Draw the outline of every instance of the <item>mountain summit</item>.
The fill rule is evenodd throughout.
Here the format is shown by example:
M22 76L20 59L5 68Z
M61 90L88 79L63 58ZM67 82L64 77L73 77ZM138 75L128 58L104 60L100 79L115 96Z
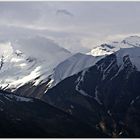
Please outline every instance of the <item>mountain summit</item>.
M127 43L124 41L115 44L119 49L115 52L105 56L99 60L93 65L72 76L65 79L58 84L54 87L48 90L46 94L44 94L42 99L46 102L59 108L71 114L89 124L96 127L109 136L114 137L139 137L140 123L139 119L140 115L139 116L140 110L139 106L140 104L140 89L139 85L140 81L140 48L138 44L138 39L137 43L131 42L131 44ZM134 40L138 37L130 37L129 40L133 40ZM115 45L111 48L114 49ZM129 41L127 37L127 42Z
M0 43L0 74L1 78L0 81L1 89L9 89L14 90L22 86L26 83L32 82L36 85L37 85L44 80L46 80L47 76L50 75L54 68L62 61L71 56L71 53L65 49L60 47L52 41L43 37L37 37L39 36L32 38L26 38L8 42L4 42Z
M132 36L127 38L126 38L120 42L113 42L109 44L103 44L95 48L88 54L83 54L79 53L72 55L67 50L57 48L56 51L52 51L57 55L52 55L51 51L42 52L48 54L46 60L42 57L30 57L26 56L24 51L18 50L5 51L1 57L1 85L3 85L7 82L11 82L9 85L5 86L4 90L11 89L13 82L16 88L14 92L19 95L38 98L51 105L71 115L96 130L109 137L139 137L140 123L139 119L140 109L139 107L140 103L140 89L139 85L140 81L140 45L139 47L140 38L136 36ZM33 43L27 41L25 46ZM13 48L12 43L7 45ZM20 44L18 41L16 48ZM8 54L6 58L4 54Z
M1 89L13 91L20 89L21 90L23 86L26 91L32 87L37 88L41 85L42 92L45 93L48 89L53 87L66 78L71 76L79 72L96 64L100 60L109 55L121 50L121 55L120 53L116 55L117 57L118 64L122 63L122 59L119 59L130 52L130 58L133 63L139 68L139 54L136 49L129 49L139 47L140 37L136 36L131 36L126 38L119 42L114 42L107 44L102 44L94 48L87 54L78 53L73 55L70 52L54 43L53 41L43 37L37 36L33 37L24 38L6 43L7 42L1 42L1 60L0 58L1 63L0 67L1 67L0 71L1 79L0 81L1 85ZM24 89L21 93L24 95ZM34 90L31 91L34 92ZM33 94L28 94L31 95Z

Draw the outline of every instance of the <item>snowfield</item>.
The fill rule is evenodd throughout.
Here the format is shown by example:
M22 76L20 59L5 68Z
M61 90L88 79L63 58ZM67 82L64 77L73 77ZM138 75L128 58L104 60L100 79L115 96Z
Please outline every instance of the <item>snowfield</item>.
M60 47L52 41L45 38L37 37L39 38L29 38L21 40L10 42L4 42L0 43L0 71L0 75L1 79L0 80L0 84L2 89L6 89L10 88L10 89L14 90L29 82L34 82L35 86L36 85L43 81L41 80L46 80L47 76L49 76L55 67L62 61L71 56L70 52Z
M66 78L71 76L87 68L96 64L100 60L106 56L116 52L117 60L120 66L123 62L123 56L129 55L130 60L137 69L140 70L140 48L139 50L140 44L140 37L136 36L131 36L125 39L120 42L113 42L109 44L102 44L92 49L89 53L85 54L79 53L73 54L58 45L52 40L39 36L33 37L27 37L21 38L17 40L5 41L1 41L0 44L0 89L9 89L13 91L26 84L31 82L32 84L36 86L47 81L51 78L50 82L49 82L47 87L51 88L56 85L61 81Z

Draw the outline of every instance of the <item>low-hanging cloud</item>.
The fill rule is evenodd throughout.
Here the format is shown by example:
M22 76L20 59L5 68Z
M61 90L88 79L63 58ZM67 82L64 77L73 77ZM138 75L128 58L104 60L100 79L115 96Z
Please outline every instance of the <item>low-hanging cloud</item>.
M120 38L124 36L136 34L140 34L140 27L139 29L140 22L140 18L138 18L140 15L140 2L80 2L48 2L42 1L44 2L0 2L0 36L3 32L6 35L11 34L9 35L15 34L15 36L20 36L18 35L22 33L24 37L26 33L31 34L38 34L54 39L58 43L59 43L65 47L70 46L67 48L72 48L73 51L76 46L79 50L83 47L87 48L91 48L96 45L105 40L112 40ZM9 28L17 28L16 33ZM4 25L6 30L2 29ZM19 28L22 28L22 30L19 31ZM27 29L32 31L31 33ZM73 43L70 42L73 41Z

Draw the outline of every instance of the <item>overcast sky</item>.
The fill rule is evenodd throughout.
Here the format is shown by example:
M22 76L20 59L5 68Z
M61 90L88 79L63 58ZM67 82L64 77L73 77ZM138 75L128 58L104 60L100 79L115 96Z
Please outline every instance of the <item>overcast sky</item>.
M140 2L0 2L0 37L2 34L9 35L17 35L14 31L18 32L18 31L22 32L38 34L38 33L53 39L57 42L64 47L68 48L72 51L80 51L78 50L84 51L83 47L88 48L92 48L97 45L104 42L112 40L116 40L132 35L140 35Z

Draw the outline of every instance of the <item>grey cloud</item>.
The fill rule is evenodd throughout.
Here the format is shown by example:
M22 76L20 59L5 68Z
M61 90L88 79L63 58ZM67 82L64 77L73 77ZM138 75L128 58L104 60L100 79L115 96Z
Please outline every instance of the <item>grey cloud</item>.
M71 43L72 44L71 47L81 46L81 41L86 48L86 42L89 48L93 48L92 47L100 42L100 40L104 40L110 38L110 36L118 37L126 35L135 34L139 34L140 30L139 26L140 24L140 2L89 2L58 2L41 2L0 2L0 36L3 32L6 35L11 34L8 36L15 34L15 36L19 36L20 33L24 36L27 34L39 34L47 36L56 40L56 41L61 40L60 44L64 41L66 46ZM6 30L4 30L2 25L7 26ZM22 31L18 29L21 26ZM15 33L14 34L15 28L17 28ZM73 16L75 18L69 18ZM74 42L76 43L72 43L71 40ZM14 28L12 30L9 28Z
M65 9L58 9L56 12L57 15L64 15L72 17L75 16L73 14Z
M47 10L47 3L31 2L0 2L0 14L1 20L0 22L4 21L5 23L7 22L8 24L8 22L12 23L16 23L31 24L38 21L43 15L42 16L43 12L42 8L43 9L46 8Z

